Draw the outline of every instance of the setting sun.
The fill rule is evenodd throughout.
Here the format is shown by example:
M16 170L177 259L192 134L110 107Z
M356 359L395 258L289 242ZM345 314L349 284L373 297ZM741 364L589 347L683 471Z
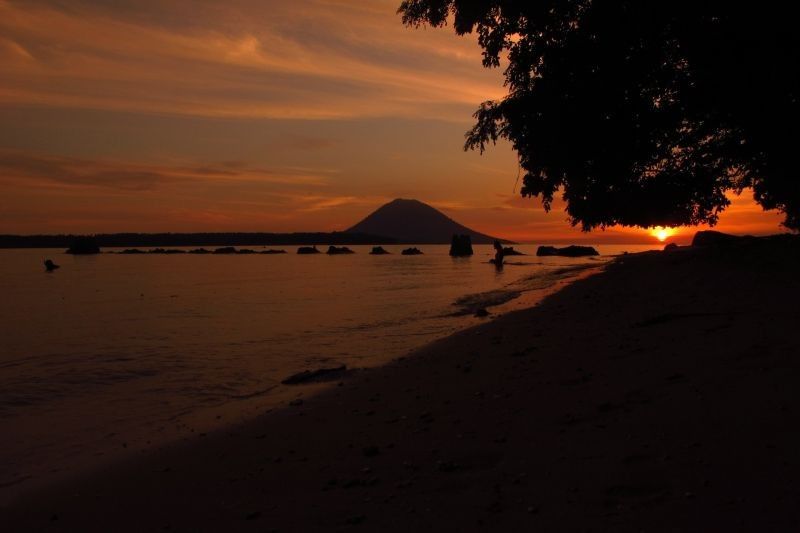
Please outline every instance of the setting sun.
M674 235L677 231L673 228L663 227L656 227L651 231L651 235L657 238L659 241L664 242L668 238Z

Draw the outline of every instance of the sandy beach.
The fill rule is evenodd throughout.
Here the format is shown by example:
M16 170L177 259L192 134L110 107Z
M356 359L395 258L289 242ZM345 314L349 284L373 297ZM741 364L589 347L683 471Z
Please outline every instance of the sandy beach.
M385 367L359 372L317 395L298 385L295 401L248 423L209 434L30 493L0 511L3 531L548 531L788 531L800 529L800 439L799 282L800 242L789 238L715 247L624 255L601 272L572 283L534 307L498 317L430 345Z

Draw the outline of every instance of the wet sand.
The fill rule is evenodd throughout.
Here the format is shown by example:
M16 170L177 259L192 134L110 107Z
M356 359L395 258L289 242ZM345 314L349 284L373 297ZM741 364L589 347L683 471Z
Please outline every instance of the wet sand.
M573 283L532 308L510 313L442 340L382 368L359 372L320 395L303 395L302 399L243 425L205 435L28 495L0 510L0 521L8 531L520 531L786 531L800 528L800 393L800 246L794 239L727 247L638 254L623 257L600 273Z

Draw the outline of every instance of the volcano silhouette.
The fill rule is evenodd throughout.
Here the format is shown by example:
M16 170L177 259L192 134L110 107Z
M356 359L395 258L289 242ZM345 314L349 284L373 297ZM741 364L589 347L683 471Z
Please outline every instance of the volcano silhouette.
M451 242L451 238L455 234L470 236L474 244L489 244L495 241L494 237L475 231L456 222L438 210L420 201L411 199L396 199L379 208L354 226L345 231L349 233L363 233L388 237L404 243L423 244L446 244Z

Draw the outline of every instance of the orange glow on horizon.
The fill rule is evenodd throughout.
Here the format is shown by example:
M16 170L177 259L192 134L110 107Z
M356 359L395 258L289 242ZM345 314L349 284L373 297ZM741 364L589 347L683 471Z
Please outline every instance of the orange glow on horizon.
M676 228L658 226L650 230L650 235L662 242L666 241L670 237L676 234L677 232Z

